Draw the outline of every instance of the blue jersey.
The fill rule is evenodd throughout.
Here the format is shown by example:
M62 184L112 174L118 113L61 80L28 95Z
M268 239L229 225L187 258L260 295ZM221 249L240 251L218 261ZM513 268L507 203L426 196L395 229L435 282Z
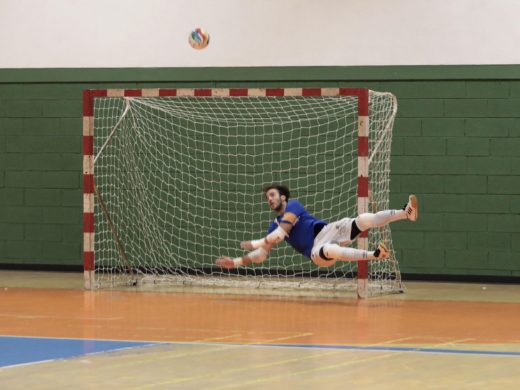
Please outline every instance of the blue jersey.
M298 218L289 234L285 239L294 249L310 258L315 236L315 232L318 226L323 226L327 224L326 222L318 219L306 211L303 205L297 200L292 199L288 201L285 211L294 214ZM275 230L282 220L282 216L277 216L275 220L271 224L268 230L268 234Z

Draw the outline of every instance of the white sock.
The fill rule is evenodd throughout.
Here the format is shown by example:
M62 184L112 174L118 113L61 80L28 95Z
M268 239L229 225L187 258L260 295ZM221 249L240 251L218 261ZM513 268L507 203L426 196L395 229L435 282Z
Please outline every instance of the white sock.
M370 213L364 213L360 215L356 218L356 224L362 232L363 231L373 228L381 227L395 221L407 219L406 211L402 210L384 210L374 214Z
M347 247L342 247L336 244L326 244L323 248L323 252L327 258L336 260L345 261L351 261L368 260L377 259L374 255L374 251L369 251L363 250Z

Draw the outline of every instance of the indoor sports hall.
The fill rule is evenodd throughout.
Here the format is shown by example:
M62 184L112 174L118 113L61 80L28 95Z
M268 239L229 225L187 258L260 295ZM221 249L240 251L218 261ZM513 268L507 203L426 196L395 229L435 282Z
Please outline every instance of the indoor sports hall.
M459 0L450 5L429 0L366 0L202 1L196 5L184 0L111 0L34 2L27 0L0 0L0 353L0 389L399 389L517 389L520 385L520 79L518 1Z

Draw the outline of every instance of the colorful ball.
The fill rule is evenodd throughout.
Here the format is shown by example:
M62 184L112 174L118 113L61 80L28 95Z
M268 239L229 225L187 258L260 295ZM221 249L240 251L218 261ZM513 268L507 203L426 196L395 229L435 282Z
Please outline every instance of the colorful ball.
M210 38L209 34L206 32L201 28L196 28L190 33L189 38L189 43L193 48L198 50L206 48L208 46Z

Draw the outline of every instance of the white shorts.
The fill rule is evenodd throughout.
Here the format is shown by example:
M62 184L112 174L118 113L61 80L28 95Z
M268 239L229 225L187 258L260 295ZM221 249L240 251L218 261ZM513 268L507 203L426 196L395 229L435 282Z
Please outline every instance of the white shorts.
M327 260L320 257L319 253L321 248L326 244L336 244L342 246L349 246L353 241L351 237L352 224L355 219L351 218L344 218L336 222L331 223L325 226L317 236L315 237L311 254L311 258L314 263L319 266L325 267L333 265L336 261L334 260Z

